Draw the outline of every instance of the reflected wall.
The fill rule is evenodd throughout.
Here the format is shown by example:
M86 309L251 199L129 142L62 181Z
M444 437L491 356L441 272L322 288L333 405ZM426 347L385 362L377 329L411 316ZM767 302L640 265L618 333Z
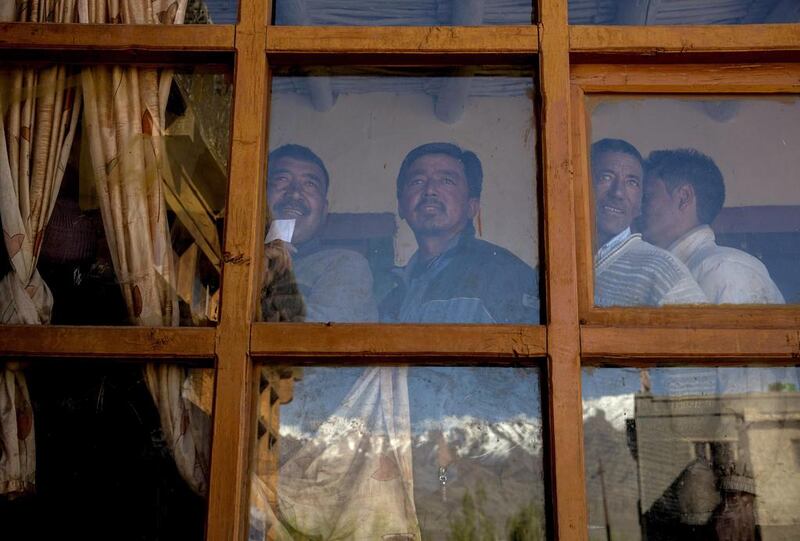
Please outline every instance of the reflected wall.
M582 384L584 419L585 464L589 515L589 539L715 539L792 539L800 520L794 503L800 494L800 471L798 464L800 393L800 373L795 366L780 367L682 367L642 369L626 368L584 368Z

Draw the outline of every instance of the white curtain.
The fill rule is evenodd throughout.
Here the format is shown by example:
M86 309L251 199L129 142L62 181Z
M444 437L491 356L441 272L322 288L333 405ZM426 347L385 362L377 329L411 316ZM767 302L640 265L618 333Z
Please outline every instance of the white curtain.
M250 539L266 539L290 540L296 538L341 539L371 541L383 539L416 540L420 538L413 494L411 435L407 375L406 367L373 367L365 370L334 413L320 425L314 437L286 459L277 471L277 487L269 487L269 480L253 476L251 493L251 526ZM277 500L276 509L268 504Z
M36 266L46 226L53 211L74 137L80 108L80 95L76 90L75 73L62 66L43 68L11 69L0 74L0 212L5 246L12 270L0 280L0 324L49 324L53 301L52 294L38 272ZM12 496L33 490L35 469L35 445L33 416L26 380L18 364L11 362L0 367L0 493ZM63 0L52 2L4 2L0 10L0 20L36 22L72 22L75 15L75 0Z

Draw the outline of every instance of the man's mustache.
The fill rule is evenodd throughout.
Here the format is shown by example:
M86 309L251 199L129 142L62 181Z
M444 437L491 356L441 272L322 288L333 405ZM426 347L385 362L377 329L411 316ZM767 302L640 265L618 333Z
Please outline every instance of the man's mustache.
M275 213L280 214L287 210L295 210L299 211L304 214L308 214L310 211L310 209L306 203L301 200L294 201L290 201L282 202L276 204L274 210Z
M430 197L426 197L421 200L415 207L415 211L421 211L423 206L436 206L440 210L444 211L445 207L443 203L439 200L435 198Z

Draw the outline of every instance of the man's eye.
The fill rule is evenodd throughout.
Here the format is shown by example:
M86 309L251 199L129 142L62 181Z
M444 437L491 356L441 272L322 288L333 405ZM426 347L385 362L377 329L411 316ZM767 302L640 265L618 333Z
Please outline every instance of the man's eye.
M456 183L455 179L451 177L444 177L443 180L444 183L450 185L455 185Z
M288 177L284 176L276 176L269 179L269 183L274 187L281 187L285 186L288 182L289 181Z
M604 183L608 183L613 181L613 175L606 173L605 174L601 174L598 181Z
M631 186L635 187L639 187L641 183L638 179L633 178L629 178L631 179L628 179L628 184Z
M319 189L319 185L318 183L314 181L308 180L309 181L305 181L304 186L306 189L314 191L318 191Z
M408 185L413 186L418 186L424 183L424 179L420 178L413 178L409 181Z

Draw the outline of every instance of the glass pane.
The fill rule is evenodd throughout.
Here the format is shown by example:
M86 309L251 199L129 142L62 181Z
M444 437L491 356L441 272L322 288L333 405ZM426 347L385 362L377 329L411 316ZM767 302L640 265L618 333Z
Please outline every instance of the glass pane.
M0 70L0 162L0 208L4 237L0 250L0 324L29 324L148 325L152 326L211 325L217 320L221 263L221 243L227 181L232 86L227 72L128 66L57 66L40 68L17 67Z
M800 22L800 4L795 0L701 0L695 1L673 0L569 0L569 24L627 25L726 24L787 23Z
M535 19L535 3L530 0L394 0L372 0L344 2L337 0L275 0L273 23L278 25L325 26L447 26L512 25L531 24Z
M146 0L127 0L123 2L87 1L66 0L55 2L47 0L5 0L0 8L0 22L72 23L95 24L159 24L163 25L180 24L233 24L237 22L238 0ZM79 9L79 5L88 5L85 10Z
M592 98L589 102L591 113L591 166L594 201L595 304L599 306L660 306L668 304L779 304L800 302L800 275L795 271L800 252L800 186L794 173L800 166L800 154L794 151L800 144L800 97L702 97Z
M800 517L796 503L800 492L800 367L678 367L670 368L584 368L582 385L584 420L585 464L591 540L623 539L630 540L772 540L796 538Z
M531 72L466 69L439 74L414 70L336 70L330 75L279 72L272 79L268 197L273 221L265 239L266 258L261 317L266 321L361 321L449 323L535 323L539 321L537 205L534 154L536 129Z
M211 409L214 380L214 369L163 364L146 366L72 359L68 362L49 360L23 365L16 363L0 363L0 521L3 539L159 540L164 539L204 539L210 448Z
M277 539L381 539L386 540L503 539L544 540L546 528L542 452L542 423L538 370L534 368L478 367L380 367L346 367L262 368L259 407L259 437L251 491L250 540Z

